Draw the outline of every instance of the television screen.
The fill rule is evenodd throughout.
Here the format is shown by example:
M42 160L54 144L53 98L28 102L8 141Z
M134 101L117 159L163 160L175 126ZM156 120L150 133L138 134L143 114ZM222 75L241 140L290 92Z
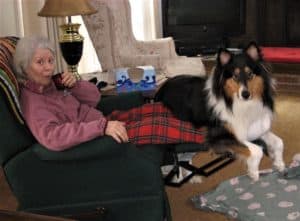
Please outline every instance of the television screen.
M171 36L174 38L177 51L179 54L190 55L194 55L198 53L203 53L203 51L209 52L209 51L213 52L219 47L224 44L228 44L229 39L230 37L240 35L244 33L245 15L245 0L166 0L162 0L163 30L164 36Z

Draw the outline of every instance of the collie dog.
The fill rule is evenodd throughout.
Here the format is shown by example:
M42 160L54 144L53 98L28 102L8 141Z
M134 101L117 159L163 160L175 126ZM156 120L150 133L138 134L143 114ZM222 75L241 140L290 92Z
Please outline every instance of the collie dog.
M248 170L248 175L255 181L259 179L259 165L263 155L263 146L265 146L268 154L273 160L274 167L280 171L284 171L283 152L283 140L270 131L274 112L274 82L271 77L269 72L264 63L259 48L255 42L250 42L248 46L239 53L234 54L226 49L220 49L217 55L216 65L213 71L207 78L184 75L177 76L166 81L157 92L155 96L155 101L161 102L172 111L175 116L182 120L191 122L197 127L207 127L207 144L217 152L222 152L222 150L230 151L237 156L243 156L246 162Z

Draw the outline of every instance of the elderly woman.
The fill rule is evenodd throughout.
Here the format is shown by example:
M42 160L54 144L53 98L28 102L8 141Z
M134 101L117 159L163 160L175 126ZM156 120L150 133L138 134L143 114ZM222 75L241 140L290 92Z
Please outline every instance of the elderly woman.
M53 81L53 77L55 68L55 54L54 49L49 40L42 37L21 38L17 45L14 57L14 61L16 76L21 86L20 103L26 123L37 140L46 147L52 150L59 151L64 150L83 142L106 135L110 136L118 142L132 142L136 144L142 144L153 143L157 144L170 143L195 142L203 143L203 130L194 128L190 123L180 121L173 116L161 103L151 104L146 104L142 106L125 112L115 111L108 116L104 116L96 107L101 98L100 93L96 86L88 81L78 80L69 72L63 72L61 83L67 88L68 93L57 89Z

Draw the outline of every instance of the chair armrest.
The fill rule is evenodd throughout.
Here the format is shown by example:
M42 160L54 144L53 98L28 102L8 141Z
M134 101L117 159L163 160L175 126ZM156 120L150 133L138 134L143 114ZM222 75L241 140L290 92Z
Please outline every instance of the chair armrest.
M104 136L105 137L97 138L92 140L78 145L70 149L63 151L52 151L43 146L39 144L33 145L33 151L41 160L48 161L66 161L98 159L103 158L120 156L125 154L130 146L134 145L129 143L124 143L120 144L118 143L110 137Z
M100 101L97 107L98 109L102 111L105 116L115 110L128 110L135 107L143 105L145 103L145 99L142 94L143 93L136 91L138 92L121 93L116 96L104 96Z

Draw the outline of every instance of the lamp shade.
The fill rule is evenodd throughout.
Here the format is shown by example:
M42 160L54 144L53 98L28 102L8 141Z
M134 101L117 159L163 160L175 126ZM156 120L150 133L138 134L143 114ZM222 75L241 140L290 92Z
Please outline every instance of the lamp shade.
M77 15L85 15L92 14L97 12L88 2L88 0L46 0L44 5L42 9L38 13L39 16L46 17L61 17Z

